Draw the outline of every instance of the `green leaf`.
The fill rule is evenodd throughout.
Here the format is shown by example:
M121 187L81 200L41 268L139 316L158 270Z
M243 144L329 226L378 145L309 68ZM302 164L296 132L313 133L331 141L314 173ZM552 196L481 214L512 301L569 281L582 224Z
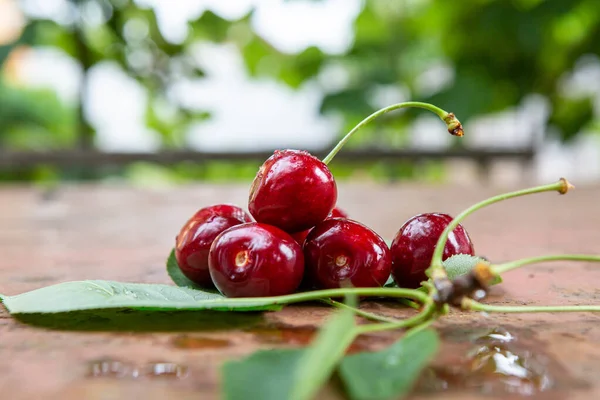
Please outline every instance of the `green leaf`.
M478 263L482 262L487 263L487 261L481 257L473 256L466 254L457 254L450 257L443 262L443 264L447 272L448 278L453 279L459 276L464 275L470 272ZM499 275L498 278L491 284L498 284L502 282L502 280Z
M485 261L478 257L465 254L456 254L443 261L443 265L447 272L449 279L453 279L459 276L464 275L468 273L480 262Z
M389 287L394 288L392 287L397 287L397 285L395 281L391 275L390 275L387 280L385 284L384 283L384 287Z
M295 379L289 398L293 400L309 400L314 398L320 389L327 381L330 377L339 361L344 355L348 347L353 341L356 335L354 328L354 312L350 309L343 309L335 314L320 331L319 335L315 339L308 350L304 353L296 368Z
M288 399L287 395L293 384L294 377L293 373L302 357L305 350L301 349L275 349L271 350L262 350L254 353L242 361L227 361L222 368L224 400L243 400L250 399L273 400Z
M12 314L27 313L56 313L83 310L125 308L152 310L204 310L227 311L246 311L277 310L281 308L273 298L248 298L244 299L226 298L217 294L191 289L159 284L124 283L109 281L89 280L60 283L14 296L4 296L3 303Z
M166 264L167 272L170 277L175 284L180 287L185 287L200 290L213 293L218 293L216 289L208 289L200 286L195 283L186 277L181 271L178 265L177 261L175 257L175 250L173 249L169 255L168 259Z
M378 352L362 353L345 357L340 364L339 373L345 387L350 398L354 400L373 400L400 399L411 391L420 374L437 352L439 348L439 337L435 331L431 329L409 334L388 348Z
M230 400L241 400L257 398L264 400L278 400L282 399L297 400L306 400L313 399L322 386L329 378L355 336L353 310L345 309L336 313L321 329L319 334L307 349L279 349L259 351L240 361L231 361L226 363L223 368L223 375L225 399Z

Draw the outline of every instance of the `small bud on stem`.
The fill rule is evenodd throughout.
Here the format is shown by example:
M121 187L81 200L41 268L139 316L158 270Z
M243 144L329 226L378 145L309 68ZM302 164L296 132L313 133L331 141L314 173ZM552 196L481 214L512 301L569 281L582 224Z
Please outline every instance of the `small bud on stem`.
M338 143L322 161L326 164L330 162L346 143L355 132L366 125L373 120L382 115L391 111L403 108L420 108L428 110L436 114L446 125L449 133L455 136L462 137L464 134L462 126L460 122L453 113L447 112L435 106L428 103L416 102L404 102L391 105L381 109L373 113L364 119L342 138Z

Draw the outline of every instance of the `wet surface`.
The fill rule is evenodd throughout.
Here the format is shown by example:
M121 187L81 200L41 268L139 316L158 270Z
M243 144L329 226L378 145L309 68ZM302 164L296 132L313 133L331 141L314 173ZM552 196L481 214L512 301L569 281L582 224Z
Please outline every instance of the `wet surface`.
M113 359L103 359L101 360L92 361L89 365L88 377L99 378L132 379L154 379L158 378L175 379L182 379L188 377L188 367L176 363L168 362L153 362L141 365L137 365L134 363Z
M246 356L259 348L298 347L308 344L330 311L326 306L292 306L276 313L226 315L222 313L157 313L121 311L12 318L0 305L0 349L3 359L12 361L0 366L0 388L17 399L63 399L142 398L146 400L170 398L219 399L219 369L225 361ZM38 190L20 187L0 189L0 293L13 295L58 282L88 279L103 279L127 282L170 283L164 263L183 220L200 207L225 201L242 205L247 203L248 185L202 185L161 191L106 186L61 187L43 203ZM478 399L488 398L587 399L600 398L600 347L600 315L586 314L488 315L453 311L435 326L444 338L441 350L411 398ZM476 212L463 224L474 241L476 251L495 262L552 253L598 253L597 241L600 213L596 212L600 189L578 188L567 196L545 194L511 201ZM470 204L504 190L481 187L426 187L344 184L340 188L340 204L353 217L389 239L406 219L420 212L445 212L455 215ZM508 305L571 305L600 302L600 268L592 264L551 263L508 273L502 285L494 288L484 302ZM359 337L350 352L378 350L394 342L403 332L396 331ZM366 309L391 317L405 317L415 313L394 301L367 302ZM335 389L322 398L326 400L341 398ZM376 199L377 207L367 207Z
M538 339L534 329L519 327L482 327L449 327L441 329L441 336L444 342L441 357L425 370L417 386L417 392L433 394L444 392L472 392L487 396L503 397L509 395L545 397L548 393L556 394L566 388L573 388L585 389L590 387L589 383L573 378L561 363L566 360L557 360L548 352L546 344Z
M317 333L317 326L301 326L279 325L274 324L272 325L266 325L259 327L246 330L245 332L252 334L254 340L261 344L265 345L281 347L304 347L310 344ZM361 336L355 340L347 350L347 354L352 354L372 349L375 344L382 341L375 336Z

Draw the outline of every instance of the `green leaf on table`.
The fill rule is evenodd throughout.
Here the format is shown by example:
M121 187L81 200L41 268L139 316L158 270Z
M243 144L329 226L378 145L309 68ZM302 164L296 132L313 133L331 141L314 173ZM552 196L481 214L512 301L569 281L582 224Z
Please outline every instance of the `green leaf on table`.
M308 400L313 399L321 388L331 376L337 365L356 336L355 331L354 312L350 309L343 309L335 314L321 329L319 334L305 352L299 361L295 373L295 380L289 398L295 400Z
M459 276L464 275L470 272L477 264L481 262L488 263L486 260L480 257L468 255L469 254L457 254L450 257L443 262L443 264L447 272L448 278L453 279ZM502 280L498 275L498 278L492 284L497 284L502 282Z
M208 289L196 284L184 275L178 265L175 255L175 250L173 249L169 255L166 264L167 273L175 284L180 287L185 287L195 289L213 293L218 293L217 289Z
M224 393L223 400L239 400L253 399L272 400L288 399L288 394L294 383L294 372L305 351L304 349L274 349L270 350L261 350L240 361L229 361L225 363L222 370L223 378L223 389Z
M172 311L179 310L251 311L277 310L282 307L276 298L227 298L218 294L192 289L167 285L157 284L124 283L111 281L90 280L67 282L49 286L14 296L4 296L3 303L12 314L25 313L51 313L68 312L82 310L128 308L135 309Z
M319 333L310 346L304 349L283 349L261 350L240 361L230 361L224 364L223 376L225 399L230 400L241 400L259 398L263 400L278 400L282 399L297 400L311 400L331 376L336 366L355 337L354 326L354 312L348 308L335 313L331 319L322 327Z
M339 373L346 391L352 400L376 400L399 399L410 393L422 371L426 367L439 349L439 337L434 330L429 329L407 335L391 346L381 351L369 353L361 353L345 357L340 364Z

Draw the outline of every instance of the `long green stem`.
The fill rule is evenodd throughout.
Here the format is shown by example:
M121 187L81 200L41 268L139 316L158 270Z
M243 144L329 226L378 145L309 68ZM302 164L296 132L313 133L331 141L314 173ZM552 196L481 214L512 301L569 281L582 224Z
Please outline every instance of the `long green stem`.
M431 319L425 321L420 324L415 326L408 331L405 336L406 337L413 335L421 331L426 329L436 321L436 319L434 318L429 318Z
M356 308L340 302L334 300L328 299L323 299L322 302L341 309L350 309L357 315L370 320L379 322L388 323L396 323L401 321L396 319L382 316Z
M354 133L376 118L391 111L403 108L420 108L428 110L436 114L445 122L450 133L456 136L462 136L463 132L461 124L452 113L449 113L431 104L419 102L405 102L401 103L397 103L381 109L373 113L364 119L342 138L339 142L323 160L324 164L328 164L342 148Z
M462 303L462 308L475 311L506 313L529 313L552 312L600 312L600 305L589 305L567 306L501 306L482 304L471 299L465 298Z
M468 208L455 217L452 221L444 230L437 241L430 267L428 271L429 276L433 278L437 275L442 277L446 276L442 263L443 252L449 233L453 231L465 218L474 212L482 208L495 203L512 198L537 193L552 191L557 191L564 195L572 186L566 179L562 178L557 182L550 184L516 191L502 194L490 198L480 202Z
M550 255L527 258L501 264L495 265L491 267L492 271L497 274L501 274L506 272L526 265L543 262L552 261L577 261L600 262L600 256L592 255L567 254L565 255Z
M407 319L392 323L386 323L362 325L355 328L357 335L368 333L395 329L408 328L419 325L433 318L434 316L435 307L433 303L429 302L421 312L415 316Z
M289 304L323 299L333 297L343 297L347 295L382 297L407 298L417 301L424 304L428 301L428 297L426 293L413 289L395 288L365 287L363 288L347 288L318 290L296 293L288 295L258 298L228 298L227 303L240 303L255 302L263 300L267 301L271 304ZM220 299L214 301L221 301Z

